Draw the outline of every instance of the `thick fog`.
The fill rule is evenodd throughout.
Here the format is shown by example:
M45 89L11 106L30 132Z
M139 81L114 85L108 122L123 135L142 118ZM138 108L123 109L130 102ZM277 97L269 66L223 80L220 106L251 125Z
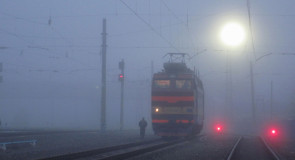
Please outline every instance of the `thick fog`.
M151 88L152 73L162 71L162 65L167 59L162 57L167 53L172 52L188 53L193 57L185 60L190 69L196 68L204 84L205 93L206 123L215 120L224 119L229 116L236 122L245 123L252 119L250 61L252 61L254 78L256 113L257 121L261 122L270 118L271 94L271 80L273 85L273 112L275 118L293 118L295 114L295 87L294 83L295 63L295 35L294 31L295 25L295 2L291 0L285 1L266 0L258 1L250 1L247 9L247 1L224 0L207 1L145 0L107 0L34 0L18 1L0 0L0 62L3 68L0 74L3 80L0 84L0 112L1 128L11 128L28 129L32 128L67 129L100 129L101 93L101 66L102 22L105 17L107 21L107 88L106 117L107 129L118 129L120 124L120 88L118 63L124 58L125 64L124 128L137 128L139 120L144 117L148 120L150 128ZM229 48L220 41L219 34L222 26L229 21L235 21L243 26L246 32L246 39L239 47ZM227 81L227 53L230 58L231 82ZM231 84L232 105L228 106L227 96L230 92L227 88L227 83ZM250 8L250 19L248 14Z

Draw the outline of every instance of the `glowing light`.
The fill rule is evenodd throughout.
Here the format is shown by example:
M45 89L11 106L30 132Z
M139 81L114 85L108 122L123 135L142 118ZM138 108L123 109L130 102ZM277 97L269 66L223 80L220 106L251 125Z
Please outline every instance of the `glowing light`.
M159 112L159 108L157 108L156 107L155 112Z
M123 74L119 74L119 81L123 81L124 79L124 75Z
M245 37L245 32L242 26L237 23L233 23L233 22L225 25L222 30L220 36L221 40L227 45L232 46L237 46L241 44L244 41Z
M271 132L272 134L276 134L276 130L274 129L272 129Z
M217 133L218 131L219 133L222 129L222 127L218 125L219 126L216 126Z

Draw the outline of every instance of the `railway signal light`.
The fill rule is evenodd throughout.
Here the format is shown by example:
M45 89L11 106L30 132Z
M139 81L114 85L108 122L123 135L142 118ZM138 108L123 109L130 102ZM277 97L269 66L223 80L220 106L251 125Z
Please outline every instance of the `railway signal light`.
M221 129L221 127L217 127L217 131L220 131Z
M275 134L277 132L274 130L272 130L272 134Z
M267 135L274 138L274 137L278 137L279 135L280 133L281 135L280 131L281 130L276 127L271 127L267 129Z
M123 74L119 74L119 81L123 81L124 79L124 75Z
M222 126L218 125L216 126L216 130L219 134L222 130Z
M277 131L275 129L271 129L271 133L272 135L276 135L277 133Z

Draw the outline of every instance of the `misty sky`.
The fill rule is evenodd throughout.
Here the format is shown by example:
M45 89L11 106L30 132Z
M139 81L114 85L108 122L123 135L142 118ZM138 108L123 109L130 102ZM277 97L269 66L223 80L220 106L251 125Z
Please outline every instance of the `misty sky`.
M103 18L107 18L107 128L118 128L119 124L120 96L120 84L118 80L119 69L117 63L123 58L125 62L125 123L127 128L137 127L137 123L143 116L150 120L150 88L152 72L152 60L154 65L154 72L161 71L163 62L168 60L162 57L168 52L182 52L187 53L194 57L186 61L190 69L196 67L204 83L205 94L206 119L215 116L222 116L226 103L226 54L231 54L233 106L234 118L249 118L251 109L249 61L253 61L254 73L256 102L258 113L266 117L269 110L271 81L273 81L273 102L275 110L282 117L289 117L295 106L295 87L294 83L295 63L295 32L295 1L291 0L279 1L272 0L250 1L251 19L254 49L253 50L249 27L249 20L246 1L227 0L223 1L217 0L206 1L187 0L183 1L171 0L76 0L0 0L0 60L3 64L3 70L0 74L3 78L0 88L0 118L2 122L2 126L27 128L42 127L85 128L100 127L101 43L102 22ZM247 36L246 41L240 46L236 48L229 48L222 43L218 36L222 25L229 21L239 22L245 28ZM254 62L260 57L268 53L272 54Z

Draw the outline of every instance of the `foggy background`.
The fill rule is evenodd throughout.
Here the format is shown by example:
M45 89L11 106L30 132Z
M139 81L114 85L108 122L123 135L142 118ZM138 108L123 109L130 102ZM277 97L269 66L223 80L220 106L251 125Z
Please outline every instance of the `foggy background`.
M227 0L223 1L214 0L210 1L144 0L107 0L32 0L20 1L0 0L0 59L3 69L0 75L3 80L0 84L0 112L1 128L13 128L28 129L32 128L69 129L100 129L101 60L101 44L102 22L103 18L107 18L107 129L118 129L120 124L120 83L117 78L120 72L118 65L119 61L125 59L125 74L124 129L138 128L138 121L143 117L147 118L150 128L150 99L152 71L157 72L162 70L162 65L166 60L163 56L169 52L182 52L190 54L194 58L186 60L188 66L192 69L196 67L204 84L206 121L227 115L226 96L226 54L231 55L232 67L232 115L235 120L240 121L251 119L250 71L249 62L253 62L255 89L255 97L258 119L263 120L269 118L271 81L273 81L273 105L276 118L293 118L295 113L295 88L294 81L295 65L294 61L295 39L295 1L278 1L272 0L250 1L252 29L255 50L253 55L246 1ZM229 21L235 21L242 24L247 33L246 42L239 47L232 49L225 46L219 39L218 35L223 24ZM257 58L270 53L272 54L254 62ZM154 65L152 70L152 60Z

